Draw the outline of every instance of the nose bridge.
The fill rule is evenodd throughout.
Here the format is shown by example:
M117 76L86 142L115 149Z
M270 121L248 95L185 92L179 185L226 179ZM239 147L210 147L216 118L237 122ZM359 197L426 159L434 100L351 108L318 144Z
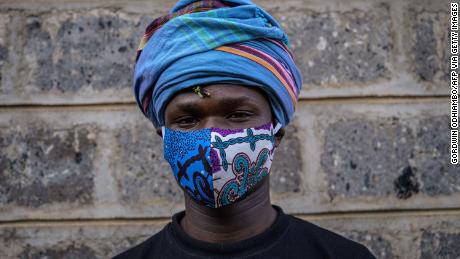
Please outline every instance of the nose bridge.
M219 127L219 120L217 116L208 116L204 118L203 118L201 123L200 128L206 128Z

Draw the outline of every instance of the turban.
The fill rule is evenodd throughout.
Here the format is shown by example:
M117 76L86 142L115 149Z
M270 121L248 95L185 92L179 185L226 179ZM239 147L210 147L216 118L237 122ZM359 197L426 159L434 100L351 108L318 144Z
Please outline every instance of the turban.
M284 127L292 119L302 82L301 75L290 52L288 38L278 23L272 16L249 0L206 0L202 1L180 0L167 15L156 19L148 25L137 52L133 83L133 90L137 104L146 117L150 119L155 127L164 126L164 110L169 100L180 90L194 86L217 83L234 84L257 88L263 91L268 98L275 117Z

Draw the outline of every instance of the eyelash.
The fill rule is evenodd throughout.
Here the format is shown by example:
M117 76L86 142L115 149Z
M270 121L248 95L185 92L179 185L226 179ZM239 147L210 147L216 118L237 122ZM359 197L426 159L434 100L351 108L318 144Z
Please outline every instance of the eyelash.
M195 118L191 116L186 116L182 117L176 120L176 123L179 124L192 124L192 122L186 122L186 120L195 120Z
M231 118L234 115L238 115L237 118L241 118L243 117L245 118L250 116L254 114L253 113L246 111L236 111L238 112L234 112L228 115L227 118Z

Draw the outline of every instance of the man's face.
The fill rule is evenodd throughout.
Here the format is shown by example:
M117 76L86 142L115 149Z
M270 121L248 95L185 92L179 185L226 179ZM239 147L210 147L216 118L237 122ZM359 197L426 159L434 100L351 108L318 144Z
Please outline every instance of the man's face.
M201 87L211 96L202 98L190 89L185 90L180 92L172 98L166 107L165 112L165 127L179 130L195 130L213 127L233 129L240 128L247 128L256 127L272 121L272 115L270 105L264 94L255 89L244 86L219 84L215 84Z
M273 157L274 149L279 143L283 134L276 134L273 140L273 127L252 129L273 122L270 104L264 94L253 88L242 86L217 84L203 87L206 97L201 97L189 88L180 92L173 97L165 108L165 126L164 133L165 159L170 163L176 180L193 199L206 206L216 208L236 203L250 193L260 187L262 182L268 175ZM205 128L248 129L226 134L228 131L216 129L198 131Z

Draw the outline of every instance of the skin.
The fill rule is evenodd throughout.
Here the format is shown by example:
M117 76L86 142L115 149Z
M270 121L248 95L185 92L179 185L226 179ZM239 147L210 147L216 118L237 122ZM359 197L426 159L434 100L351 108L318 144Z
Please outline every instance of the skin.
M215 84L201 87L211 95L202 99L189 88L176 94L167 105L165 111L165 126L173 129L186 131L212 127L227 128L231 129L256 127L274 120L267 97L257 89L238 85ZM185 215L179 223L186 233L195 239L215 243L231 243L246 239L261 233L270 227L278 214L271 204L269 192L269 176L265 178L246 198L234 204L220 208L210 208L199 204L192 200L189 196L184 194L185 200ZM284 134L285 130L281 129L276 136L275 146L278 146ZM156 131L161 136L161 128Z

